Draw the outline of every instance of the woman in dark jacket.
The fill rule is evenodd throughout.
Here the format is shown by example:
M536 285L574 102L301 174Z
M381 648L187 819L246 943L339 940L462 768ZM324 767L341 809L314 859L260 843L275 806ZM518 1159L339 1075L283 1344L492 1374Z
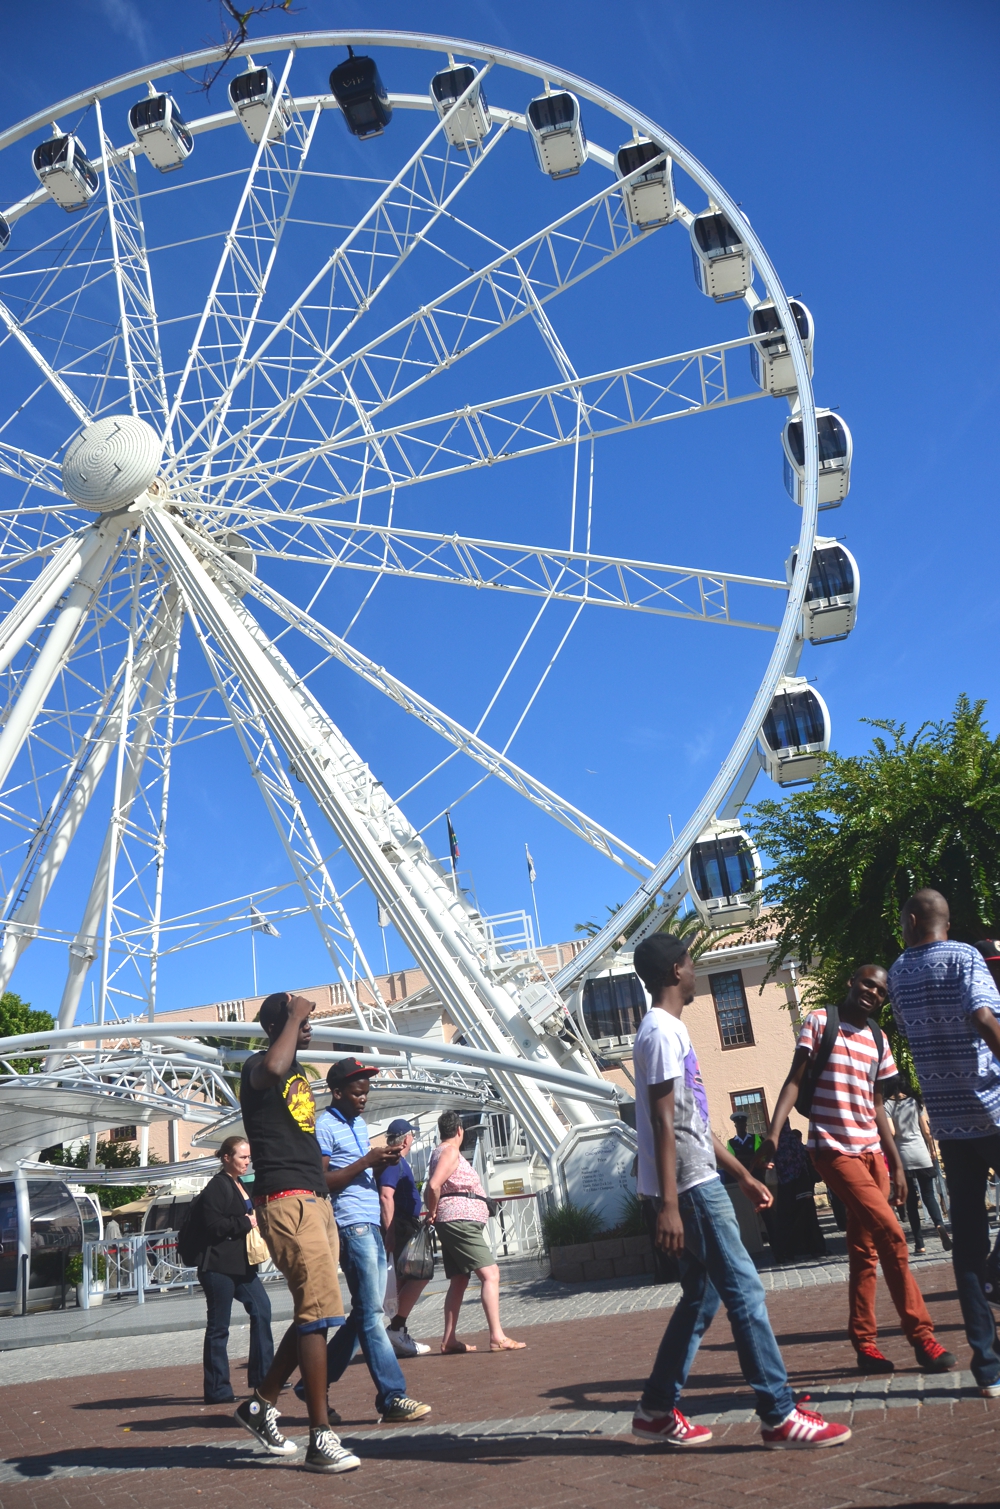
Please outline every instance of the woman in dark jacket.
M222 1143L219 1152L222 1168L210 1181L200 1196L201 1225L206 1244L198 1269L198 1278L206 1295L207 1319L203 1355L205 1404L233 1402L235 1398L230 1380L227 1346L233 1300L238 1299L250 1317L248 1384L252 1388L264 1380L273 1360L270 1301L256 1270L247 1260L246 1235L258 1223L240 1176L250 1167L250 1146L243 1136L231 1136Z

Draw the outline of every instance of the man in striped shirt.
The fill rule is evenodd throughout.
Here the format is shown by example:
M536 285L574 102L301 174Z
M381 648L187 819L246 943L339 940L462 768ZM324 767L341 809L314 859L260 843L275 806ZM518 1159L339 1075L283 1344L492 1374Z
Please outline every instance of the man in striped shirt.
M891 1204L905 1205L907 1189L902 1163L884 1107L880 1084L898 1075L887 1041L869 1020L887 999L887 975L879 965L862 965L854 974L846 1000L838 1007L839 1025L832 1050L813 1087L808 1146L817 1173L846 1206L849 1265L849 1333L862 1373L892 1373L895 1365L878 1349L875 1298L879 1261L905 1333L923 1370L942 1373L955 1365L955 1358L935 1340L931 1318L909 1266L906 1237ZM790 1072L781 1091L761 1157L764 1162L773 1159L778 1139L797 1098L810 1061L816 1062L827 1021L826 1008L810 1013L800 1032ZM892 1204L886 1162L892 1172Z

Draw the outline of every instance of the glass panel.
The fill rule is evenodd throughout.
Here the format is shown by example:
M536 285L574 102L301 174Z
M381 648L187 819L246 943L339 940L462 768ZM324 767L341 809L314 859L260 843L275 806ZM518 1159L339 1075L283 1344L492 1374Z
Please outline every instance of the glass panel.
M352 102L346 107L346 113L354 126L361 128L380 124L380 114L374 100L361 100Z
M61 1252L80 1249L82 1242L82 1224L77 1205L62 1181L28 1180L28 1189L31 1217L31 1257L29 1286L38 1288L56 1285L61 1281Z
M850 595L854 589L853 570L846 554L839 545L820 547L814 551L812 567L807 592L808 599L813 600Z
M628 143L620 148L617 155L618 168L622 176L626 176L645 164L662 155L662 150L656 143L647 140L636 143Z
M790 305L800 337L805 342L809 336L809 320L805 308L799 301L791 300Z
M846 433L842 424L835 415L823 415L817 420L819 455L820 463L845 459L847 452Z
M697 893L702 900L730 898L754 889L755 875L751 852L744 835L732 835L696 843L692 851L692 875Z
M804 447L803 428L801 420L793 420L789 424L786 432L789 450L795 463L800 467L804 465Z
M0 214L0 250L5 249L9 242L11 233L9 224L4 217Z
M13 1182L0 1184L0 1293L11 1293L17 1288L17 1268L18 1230L16 1196Z
M66 136L52 138L38 146L34 151L33 160L36 168L44 168L54 166L65 161L68 154L70 137Z
M752 319L754 333L766 333L781 330L780 322L777 312L773 305L762 303L753 310Z
M716 1010L722 1045L727 1048L754 1044L754 1039L745 994L741 970L709 975L709 981Z
M473 81L475 76L475 71L470 65L464 65L457 68L443 71L435 75L432 81L432 88L435 98L440 102L452 102L463 94Z
M777 694L765 719L762 731L765 740L772 750L784 749L806 744L822 742L824 734L824 721L818 698L810 689L794 691L782 691Z
M640 982L635 974L606 977L585 981L583 1003L584 1021L591 1038L633 1036L637 1032L646 1010L646 999Z
M230 98L234 105L264 98L270 95L274 84L267 68L249 72L239 76L230 82L229 91Z
M139 102L132 107L129 114L130 124L137 129L148 127L164 120L166 116L167 95L158 95Z
M735 253L739 250L742 244L739 237L724 214L717 213L697 217L694 223L696 238L701 249L709 255L719 255Z
M528 111L530 122L536 129L543 130L562 128L572 123L575 116L575 102L573 96L567 93L558 93L536 99L529 104Z

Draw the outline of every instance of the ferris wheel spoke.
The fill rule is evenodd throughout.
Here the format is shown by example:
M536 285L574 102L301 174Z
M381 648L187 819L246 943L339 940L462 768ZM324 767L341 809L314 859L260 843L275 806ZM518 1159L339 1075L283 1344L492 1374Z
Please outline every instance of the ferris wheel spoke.
M87 424L91 417L90 412L70 387L61 374L52 367L5 303L0 299L0 320L44 376L47 382L61 397L81 424Z
M464 103L464 94L376 198L373 204L317 272L281 318L276 321L252 356L245 360L246 340L222 396L186 439L182 450L188 451L200 437L215 426L208 443L209 458L220 443L220 427L238 386L260 368L268 370L280 406L285 402L304 359L313 363L300 387L307 393L311 375L326 365L419 245L426 243L443 216L507 133L509 121L484 145L478 144L465 164L446 156L440 181L433 182L427 166L432 152L439 147L447 123ZM319 304L324 330L313 330L314 298L327 285L326 302ZM458 180L449 186L449 167L458 169ZM266 358L284 336L288 345ZM336 313L336 330L331 339L330 325ZM388 269L378 271L388 258ZM343 291L338 300L338 282Z
M609 859L640 878L653 868L653 862L530 775L501 753L389 673L297 605L220 553L213 552L220 572L230 577L241 594L245 591L396 704L499 779L561 823Z
M12 480L45 490L58 496L65 502L65 494L62 487L60 469L57 463L38 456L23 448L0 442L0 473Z
M249 169L168 415L167 430L172 433L181 415L188 430L200 435L209 426L218 435L231 399L232 374L241 368L269 282L276 255L317 124L318 106L308 122L292 104L287 94L287 81L294 58L294 49L288 53L267 121ZM289 126L277 143L271 139L271 128L280 110L288 111ZM190 435L178 435L177 450L185 450L190 443ZM187 388L193 376L198 384L195 398L187 399Z
M261 511L249 515L247 537L258 557L469 587L619 609L776 632L779 625L736 617L729 597L732 588L788 593L784 580L529 545L371 525L337 524L316 519L300 525Z
M133 153L117 154L105 132L100 99L94 101L105 166L103 177L120 320L120 339L129 392L129 405L133 414L151 420L158 432L165 432L168 403L152 279L147 252L143 213Z
M303 897L323 940L355 1016L363 1028L375 1024L367 1019L358 997L356 966L350 976L344 971L344 949L337 939L337 932L351 944L351 965L360 965L372 998L368 1017L374 1015L381 1030L396 1030L372 971L288 775L263 714L227 661L221 648L195 617L193 625L217 688ZM337 922L331 928L331 913Z
M320 461L342 490L320 505L297 505L298 513L327 504L338 506L362 496L356 477L363 472L365 496L532 455L766 397L759 387L740 391L730 372L730 354L752 343L750 336L558 383L375 431L352 427L300 453L231 469L228 486L245 483L237 501L245 508L263 487L293 479L300 470ZM316 482L303 483L316 491Z
M458 283L344 358L317 363L280 403L267 408L204 457L213 462L251 437L256 449L275 436L282 421L293 422L303 398L311 394L332 413L310 447L303 436L296 443L314 451L323 437L337 435L340 412L354 413L354 404L339 381L345 373L352 392L361 397L371 419L489 341L656 231L636 231L624 217L616 184L604 189Z

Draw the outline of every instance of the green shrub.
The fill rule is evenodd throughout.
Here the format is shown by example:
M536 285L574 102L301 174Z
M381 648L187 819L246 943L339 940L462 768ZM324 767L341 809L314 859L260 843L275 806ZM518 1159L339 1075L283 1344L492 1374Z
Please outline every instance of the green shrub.
M81 1252L75 1252L68 1256L66 1262L66 1278L67 1282L75 1285L83 1282L83 1257ZM107 1276L107 1261L105 1255L101 1253L91 1253L91 1268L92 1280L104 1282Z
M541 1221L543 1237L547 1247L581 1244L591 1241L605 1230L605 1225L601 1217L592 1207L568 1201L544 1213Z
M615 1229L617 1234L623 1237L641 1236L649 1234L643 1207L643 1203L637 1194L630 1193L625 1196L620 1211L619 1220Z

